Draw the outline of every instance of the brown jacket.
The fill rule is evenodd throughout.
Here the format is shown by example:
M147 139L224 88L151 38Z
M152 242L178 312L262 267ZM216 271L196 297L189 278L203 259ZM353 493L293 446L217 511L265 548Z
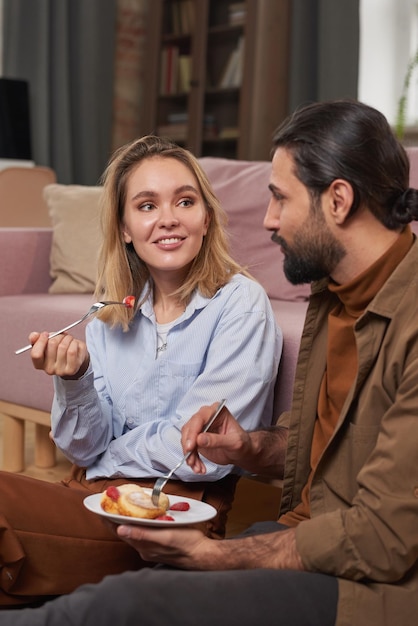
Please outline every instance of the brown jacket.
M339 577L338 626L408 626L415 623L418 615L418 240L355 324L359 364L357 376L347 398L334 433L321 458L313 479L310 498L311 519L300 523L297 529L297 547L308 570L330 574ZM328 291L326 281L314 284L305 324L295 381L292 411L290 417L288 446L281 514L299 504L301 491L309 475L310 446L315 419L319 388L325 367L327 316L336 303L335 296Z

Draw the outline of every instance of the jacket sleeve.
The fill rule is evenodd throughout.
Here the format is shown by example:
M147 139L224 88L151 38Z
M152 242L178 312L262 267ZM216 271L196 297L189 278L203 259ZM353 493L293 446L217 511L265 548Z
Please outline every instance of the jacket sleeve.
M355 580L368 579L373 581L390 583L401 579L418 559L418 412L417 399L418 357L407 363L394 401L382 417L374 448L357 475L358 490L348 507L324 513L299 524L296 532L297 548L307 569ZM383 384L381 393L385 393Z

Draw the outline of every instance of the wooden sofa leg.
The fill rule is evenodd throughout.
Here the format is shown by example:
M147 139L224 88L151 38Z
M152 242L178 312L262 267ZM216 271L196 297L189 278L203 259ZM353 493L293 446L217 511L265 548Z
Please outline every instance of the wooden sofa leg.
M3 414L0 415L3 421L3 456L2 469L11 472L22 472L25 466L24 459L24 439L25 425L24 420Z
M35 424L35 446L34 463L39 468L50 468L55 466L56 462L56 447L49 437L50 427L40 424Z

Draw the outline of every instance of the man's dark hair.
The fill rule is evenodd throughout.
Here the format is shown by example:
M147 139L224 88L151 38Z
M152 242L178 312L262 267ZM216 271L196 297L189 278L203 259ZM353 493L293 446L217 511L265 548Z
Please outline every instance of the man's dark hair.
M372 107L354 100L338 100L307 105L300 108L279 126L273 136L273 151L282 146L291 153L295 162L295 175L306 186L313 197L317 197L329 187L333 180L340 178L350 183L354 193L354 199L350 214L354 214L362 204L366 204L376 217L389 229L398 229L418 217L418 191L409 187L409 161L405 150L394 134L384 115Z

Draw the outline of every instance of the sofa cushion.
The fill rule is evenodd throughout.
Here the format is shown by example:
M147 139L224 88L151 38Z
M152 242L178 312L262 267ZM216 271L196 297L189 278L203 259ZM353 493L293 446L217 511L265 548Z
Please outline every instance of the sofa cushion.
M268 187L271 168L271 162L244 161L211 157L201 157L199 161L213 186L215 192L227 214L232 256L240 263L245 266L264 287L270 298L293 301L306 300L310 292L310 285L292 285L286 278L283 271L283 255L279 247L271 241L270 234L263 228L263 220L271 195Z
M52 223L53 233L50 260L50 273L53 281L48 291L53 294L72 293L90 293L94 291L96 280L98 250L101 242L101 233L99 217L99 208L102 188L77 185L50 184L44 188L44 197L47 203Z
M279 370L275 390L274 415L274 421L276 421L282 412L290 409L293 391L293 387L300 341L303 329L308 302L296 302L272 299L271 303L277 324L281 329L283 333L283 351L279 366Z
M29 334L33 331L55 331L80 318L90 307L93 301L93 294L78 294L52 295L45 293L39 294L10 295L1 297L0 316L0 323L4 331L2 339L1 355L3 364L7 362L7 366L3 367L0 383L0 400L17 404L45 411L50 411L53 395L53 386L52 377L48 376L43 371L34 369L29 353L15 355L14 351L28 344ZM84 340L86 323L71 329L71 335Z

